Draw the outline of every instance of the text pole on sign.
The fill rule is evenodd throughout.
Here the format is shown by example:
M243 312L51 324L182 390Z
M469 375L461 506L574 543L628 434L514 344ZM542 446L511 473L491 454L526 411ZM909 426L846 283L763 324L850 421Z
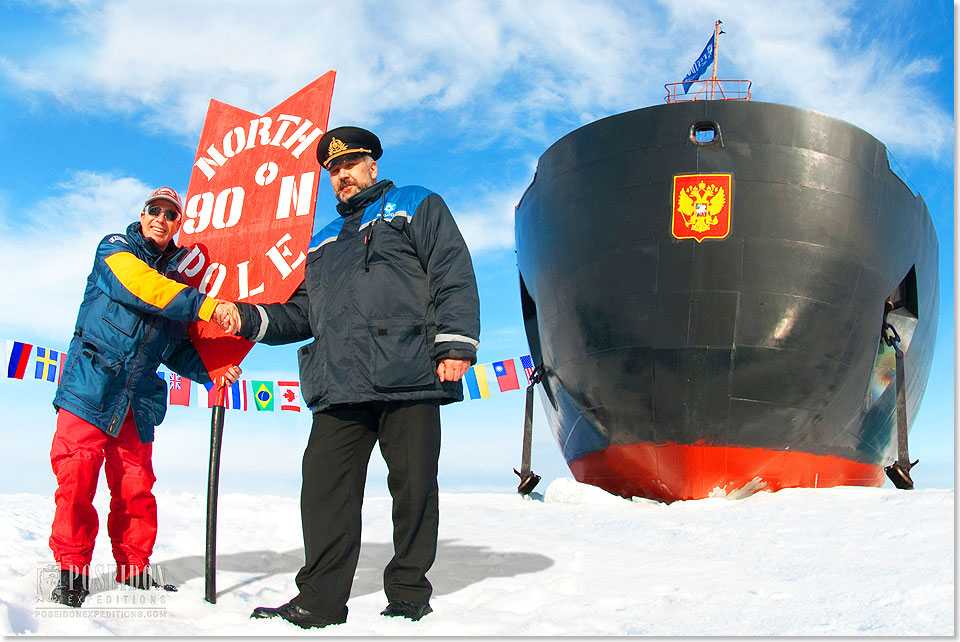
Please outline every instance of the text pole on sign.
M335 71L331 70L261 116L211 99L205 119L190 180L179 239L180 246L191 248L177 268L186 282L212 298L253 303L286 302L303 280L306 255L312 233L320 170L315 154L316 144L327 128ZM216 323L199 321L190 325L189 335L213 381L217 381L231 365L238 365L253 346L252 342L224 333ZM215 557L216 511L220 445L223 425L223 394L219 394L220 412L213 411L207 505L206 600L215 604Z

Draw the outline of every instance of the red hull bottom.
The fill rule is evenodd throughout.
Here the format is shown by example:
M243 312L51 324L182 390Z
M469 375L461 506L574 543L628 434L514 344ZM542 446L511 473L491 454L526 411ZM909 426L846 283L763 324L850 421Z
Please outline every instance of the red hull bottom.
M743 497L759 491L772 491L793 487L829 487L847 485L881 487L885 479L882 467L848 460L833 456L814 455L809 453L723 446L639 443L631 445L612 446L585 456L570 463L570 468L578 482L591 484L623 497L639 496L666 502L703 498L712 496Z

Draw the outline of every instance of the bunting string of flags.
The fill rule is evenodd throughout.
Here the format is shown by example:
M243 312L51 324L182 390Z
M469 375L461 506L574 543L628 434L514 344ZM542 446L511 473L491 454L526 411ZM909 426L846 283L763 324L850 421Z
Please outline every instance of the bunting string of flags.
M241 379L231 385L225 395L225 409L245 411L252 407L259 412L287 411L298 412L304 407L301 398L299 381L293 380L278 381L248 380ZM4 340L7 379L30 379L30 372L36 380L59 384L67 352L13 340ZM518 358L528 385L534 369L531 355L525 355L515 358L474 365L465 374L463 381L469 400L484 399L521 388L516 363ZM209 408L216 404L217 390L213 384L199 384L176 373L159 370L157 375L167 383L169 405ZM196 394L190 394L196 386Z

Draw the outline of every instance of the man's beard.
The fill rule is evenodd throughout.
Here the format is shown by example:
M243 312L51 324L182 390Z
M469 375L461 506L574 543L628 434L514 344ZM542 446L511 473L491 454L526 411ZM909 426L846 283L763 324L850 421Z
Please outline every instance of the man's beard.
M339 185L336 194L337 199L341 202L346 202L355 195L361 191L375 184L375 181L369 181L365 184L361 184L351 178L345 178ZM357 187L356 191L350 194L350 196L344 196L344 193L347 188L352 186Z

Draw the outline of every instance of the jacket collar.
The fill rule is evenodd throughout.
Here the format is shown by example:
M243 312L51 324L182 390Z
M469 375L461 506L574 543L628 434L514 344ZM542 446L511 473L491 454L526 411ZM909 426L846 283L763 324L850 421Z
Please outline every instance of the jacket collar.
M383 194L394 187L394 183L389 180L382 180L369 187L359 192L351 197L345 202L338 203L336 207L338 212L343 218L364 211L366 207L375 201L380 199Z
M126 234L133 243L143 250L148 258L148 262L155 265L160 260L164 260L168 261L177 254L181 250L172 239L162 251L154 240L143 236L140 221L135 221L127 227Z

